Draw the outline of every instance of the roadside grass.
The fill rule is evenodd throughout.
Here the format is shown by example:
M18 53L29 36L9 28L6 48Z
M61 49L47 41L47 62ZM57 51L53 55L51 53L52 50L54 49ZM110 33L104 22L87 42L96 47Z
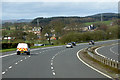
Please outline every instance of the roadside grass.
M117 69L104 64L99 61L98 61L87 54L88 53L83 51L79 53L82 53L78 55L87 63L97 69L107 74L112 76L114 78L120 78L120 77L115 74L120 74L120 70Z
M34 46L30 47L31 49L36 48L48 47L57 46L66 45L64 44L60 44L58 45L52 45L40 46ZM4 49L0 50L0 52L4 52L15 51L17 49L15 48L12 48L8 49ZM95 42L104 41L108 41L106 40L100 40L98 41ZM76 44L85 43L89 43L87 42L81 42L79 43ZM111 40L113 40L112 38ZM114 38L114 40L115 40L115 39ZM116 40L117 40L117 39L116 38Z
M0 52L4 52L15 51L17 49L15 48L12 48L8 49L4 49L0 50Z
M49 47L56 46L60 46L65 44L60 44L62 45L52 45L40 46L34 46L30 47L30 49L37 48ZM12 48L8 49L4 49L0 50L0 52L4 52L15 51L17 49L15 48Z
M87 26L88 26L92 24L99 23L101 23L101 21L96 21L98 22L91 22L83 23ZM107 25L108 25L113 21L109 20L111 21L103 21L102 23L106 24Z

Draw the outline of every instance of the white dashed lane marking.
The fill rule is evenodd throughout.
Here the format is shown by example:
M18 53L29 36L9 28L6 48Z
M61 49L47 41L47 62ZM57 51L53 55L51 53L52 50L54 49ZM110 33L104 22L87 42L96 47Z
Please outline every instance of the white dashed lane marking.
M53 65L53 63L50 64Z
M53 67L50 68L53 69Z
M3 75L8 71L8 69L14 68L12 67L14 66L26 59L27 59L31 57L32 56L28 56L28 58L26 56L22 61L22 59L16 62L11 66L7 67L9 68L7 69L6 70L2 72L2 76Z
M51 69L54 76L56 75L53 65L53 61L55 57L61 53L63 53L65 51L70 49L66 49L64 50L63 50L57 53L52 57L51 62Z
M17 62L14 64L19 64Z
M54 75L57 73L53 72L53 76Z
M2 72L2 75L6 73L7 72Z
M11 69L13 67L11 66L8 68Z

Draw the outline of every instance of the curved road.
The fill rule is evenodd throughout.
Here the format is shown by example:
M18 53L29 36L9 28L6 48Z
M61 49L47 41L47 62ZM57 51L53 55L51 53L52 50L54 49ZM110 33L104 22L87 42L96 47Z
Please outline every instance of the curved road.
M97 52L109 58L113 59L117 61L119 60L119 50L120 44L115 44L113 45L106 46L100 47L97 51Z
M106 77L99 73L95 71L88 67L84 64L77 58L76 54L79 50L90 46L87 44L80 44L72 48L65 48L65 46L51 47L47 48L43 48L33 49L31 50L31 54L30 56L26 55L13 55L5 56L2 59L2 77L5 78L106 78ZM110 41L97 42L96 45L108 43L115 42L117 41L112 40Z

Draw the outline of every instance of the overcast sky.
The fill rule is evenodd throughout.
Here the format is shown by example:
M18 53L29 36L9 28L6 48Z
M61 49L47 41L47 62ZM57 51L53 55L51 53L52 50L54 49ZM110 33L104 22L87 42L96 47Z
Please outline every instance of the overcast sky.
M2 2L2 18L3 20L14 19L33 19L37 17L45 17L62 16L80 16L80 17L84 16L93 15L99 13L117 13L118 11L118 2Z

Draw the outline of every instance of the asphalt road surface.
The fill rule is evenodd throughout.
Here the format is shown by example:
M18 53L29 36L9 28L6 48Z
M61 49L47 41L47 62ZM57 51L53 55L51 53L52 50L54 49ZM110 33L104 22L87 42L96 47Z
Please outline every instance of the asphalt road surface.
M76 55L79 50L91 46L87 44L89 43L84 43L86 44L80 44L72 48L67 48L64 46L53 47L45 48L32 49L31 51L31 55L26 55L24 54L20 55L16 55L16 53L8 53L2 57L2 77L5 78L106 78L105 76L99 73L88 67L79 60ZM110 43L117 42L117 40L113 40L109 41L97 42L95 45L105 44ZM12 55L5 56L8 54L14 54Z
M115 44L113 45L105 46L98 49L97 52L107 57L118 61L119 57L119 50L120 44Z

